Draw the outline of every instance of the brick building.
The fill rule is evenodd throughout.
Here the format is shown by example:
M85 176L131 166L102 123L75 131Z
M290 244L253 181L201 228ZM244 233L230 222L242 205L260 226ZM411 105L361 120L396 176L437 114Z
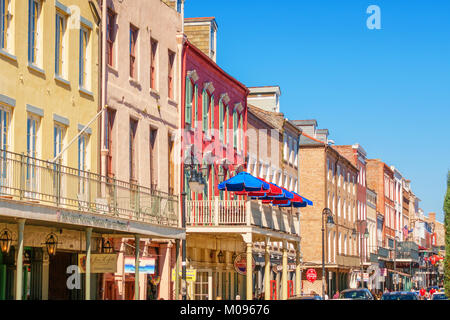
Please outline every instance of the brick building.
M334 228L330 230L325 226L325 276L326 286L329 295L333 295L336 290L342 290L349 287L352 269L361 267L361 262L357 252L357 239L352 237L352 233L357 217L356 204L357 198L356 185L358 169L334 147L329 144L328 137L328 129L317 130L317 120L292 120L294 124L303 131L300 140L300 191L302 195L314 202L314 206L303 209L301 213L301 224L303 268L314 268L320 280L322 277L322 249L321 232L323 215L322 210L327 207L332 211L335 224ZM311 291L322 292L322 281L318 280L313 283L303 280L303 290L306 294Z

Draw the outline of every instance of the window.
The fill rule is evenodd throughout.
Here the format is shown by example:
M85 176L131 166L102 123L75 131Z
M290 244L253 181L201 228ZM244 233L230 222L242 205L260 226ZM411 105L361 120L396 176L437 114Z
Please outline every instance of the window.
M174 83L174 72L173 68L175 59L175 53L170 50L169 49L168 56L168 97L172 99L173 99L173 95L174 87L173 89Z
M243 116L242 113L239 119L240 125L239 123L240 131L240 148L241 152L244 152L244 133L243 120Z
M137 55L138 51L137 47L138 35L138 29L130 24L130 77L134 79L137 79Z
M209 137L208 123L209 115L209 106L210 102L209 100L209 96L206 89L203 89L202 96L202 129L205 135L205 137Z
M63 78L67 78L66 57L66 17L58 13L56 15L55 45L55 74Z
M338 254L341 254L342 252L342 239L341 234L339 231L338 242Z
M337 165L337 172L338 186L342 185L341 184L341 170L339 165Z
M41 2L38 0L29 0L29 15L28 54L28 59L30 63L40 66L42 65L42 54L41 49L42 45L41 42L42 38L41 23Z
M211 95L210 100L210 120L211 136L214 136L215 132L215 128L214 111L215 107L214 102L214 97L215 96Z
M155 128L150 128L150 135L149 139L150 143L150 178L152 191L156 188L158 180L157 173L157 160L158 158L156 140L157 142L157 129ZM188 183L186 186L188 187Z
M80 29L80 39L79 70L79 84L81 88L88 89L90 88L89 74L90 66L90 55L88 50L89 46L90 38L90 31L82 26Z
M233 112L233 147L235 148L239 147L237 146L238 138L238 114L236 109L234 109Z
M298 140L296 139L293 140L294 152L294 167L297 167L298 161Z
M0 173L1 185L3 186L8 184L7 181L8 176L7 171L7 158L6 151L8 151L9 143L9 136L10 116L10 112L6 108L0 107L0 149L2 152L0 166Z
M13 45L14 43L12 35L12 29L13 29L11 4L12 0L0 0L0 48L9 52L13 52Z
M198 85L196 84L194 85L193 102L193 113L192 117L193 117L192 127L196 128L197 127L198 117Z
M185 100L185 123L191 125L192 123L192 113L193 85L191 79L188 77L186 77L186 88L185 95L186 93Z
M107 174L110 178L114 176L114 172L113 157L115 145L115 140L113 135L113 131L115 118L115 110L111 109L107 109L107 111L105 114L105 148L107 151L107 156L106 154L107 162Z
M289 164L292 164L293 158L293 152L292 139L289 135L288 140L289 160Z
M55 124L54 129L54 142L53 140L54 148L54 157L55 157L61 153L63 149L63 144L65 133L65 128L59 125ZM59 159L61 159L61 164L63 164L63 155L61 155Z
M344 238L344 255L347 255L347 236L345 233Z
M129 137L129 158L130 180L135 181L136 181L137 177L136 172L136 160L137 156L136 149L136 139L137 127L138 123L137 120L131 119L130 118Z
M229 110L228 106L225 106L225 144L228 145L229 141Z
M79 180L79 184L78 189L79 193L84 195L88 190L87 186L88 186L87 176L88 164L88 152L89 136L84 133L79 136L78 141L78 160Z
M283 160L287 162L288 160L288 136L285 134L283 138L284 139L283 144Z
M156 75L157 69L157 53L158 41L152 38L150 42L151 42L151 48L150 67L150 85L151 89L157 90L156 82L156 78L157 74Z
M29 192L28 196L34 198L36 195L33 193L37 191L38 182L37 179L37 174L36 159L38 156L38 136L40 121L40 119L34 116L29 115L27 121L27 156L30 158L27 158L26 181L26 187L28 192Z
M110 9L108 9L107 18L107 33L106 37L107 45L107 61L108 65L113 66L115 65L114 60L114 50L115 34L115 30L116 14Z

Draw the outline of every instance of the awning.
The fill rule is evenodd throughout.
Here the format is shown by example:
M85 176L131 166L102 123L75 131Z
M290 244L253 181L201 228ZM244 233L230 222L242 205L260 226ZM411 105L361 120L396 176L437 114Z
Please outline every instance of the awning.
M241 172L233 177L219 184L218 187L219 190L223 190L235 192L238 191L248 191L246 192L255 191L259 191L270 190L270 185L267 183L257 178L246 172Z

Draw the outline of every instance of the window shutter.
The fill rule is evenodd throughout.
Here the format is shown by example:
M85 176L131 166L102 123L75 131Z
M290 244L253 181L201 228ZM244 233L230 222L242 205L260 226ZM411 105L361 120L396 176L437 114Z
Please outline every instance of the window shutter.
M229 142L229 131L228 133L229 125L228 123L229 119L229 115L228 106L225 106L225 137L226 139L225 143L228 144Z
M240 118L240 150L243 151L244 151L244 136L243 119L243 115L241 115Z
M224 117L223 111L224 113L223 107L223 103L221 99L219 102L219 137L220 141L223 141L223 134L224 126L223 115Z
M29 31L28 38L28 60L33 63L33 45L34 29L33 24L34 26L34 13L33 15L34 9L34 2L33 0L29 0L29 10L28 15L29 13L28 33Z
M60 38L60 31L61 33L60 26L59 17L60 16L56 15L56 21L55 44L55 72L58 76L60 74L59 65Z
M194 98L194 104L193 109L194 107L193 113L194 117L193 119L192 126L195 127L197 126L198 114L198 86L196 85L194 85L194 95L193 100Z
M212 94L210 102L211 122L211 135L214 136L215 127L214 114L214 107L215 109L214 102L214 97Z
M203 90L202 97L202 129L206 136L208 136L208 128L207 130L208 125L207 120L208 122L208 104L207 100L208 96L206 90Z
M4 0L0 0L0 14L1 18L0 25L0 48L4 48L5 46L4 39L6 35L5 34L5 15L6 17L5 10L5 4Z
M83 71L84 65L83 45L83 31L80 27L80 32L79 51L79 83L80 87L83 87L83 75L84 69Z
M235 109L233 112L233 146L236 147L237 147L237 135L238 131L237 122L237 112Z
M192 108L192 85L191 81L189 77L186 77L186 81L185 106L185 121L187 124L191 124Z

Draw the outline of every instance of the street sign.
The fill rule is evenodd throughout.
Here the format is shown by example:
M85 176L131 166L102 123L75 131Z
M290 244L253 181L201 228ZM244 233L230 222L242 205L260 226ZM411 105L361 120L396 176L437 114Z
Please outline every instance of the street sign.
M197 281L196 280L196 269L186 269L186 281L193 282ZM172 271L172 281L175 281L175 268L173 268ZM182 270L179 270L179 274L180 280L182 277Z
M313 283L317 278L317 271L316 273L315 269L308 269L306 273L306 276L307 280Z

